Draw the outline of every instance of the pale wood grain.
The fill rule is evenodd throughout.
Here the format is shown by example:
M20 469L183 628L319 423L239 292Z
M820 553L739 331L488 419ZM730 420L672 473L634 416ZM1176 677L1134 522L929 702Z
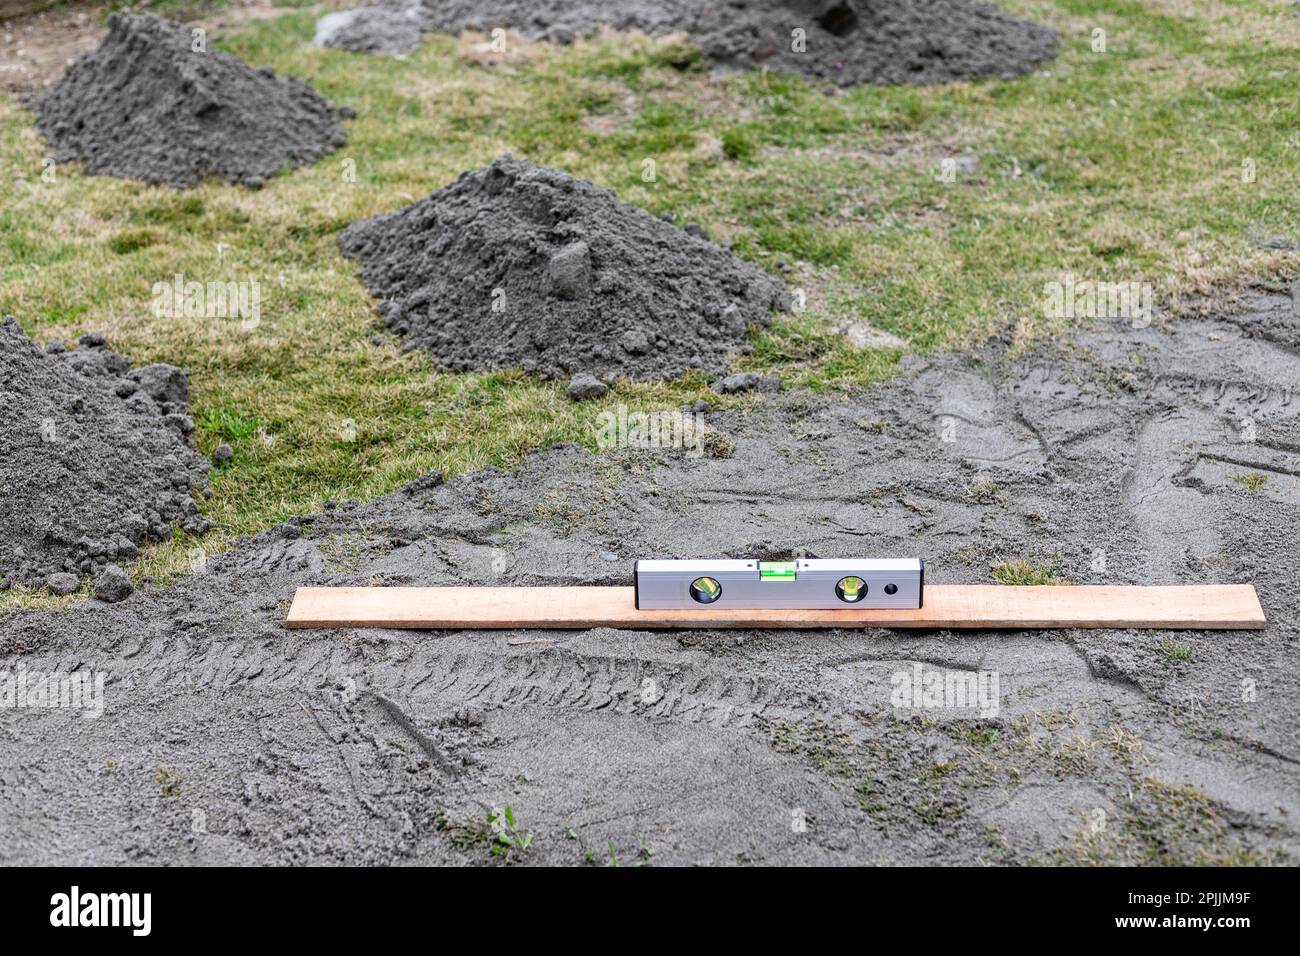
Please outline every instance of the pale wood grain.
M1020 629L1063 628L1258 629L1265 627L1264 614L1252 584L1188 586L1051 586L927 585L923 608L908 610L637 610L632 587L299 587L285 623L290 628L528 629L582 629L606 627L630 629L735 628L869 628Z

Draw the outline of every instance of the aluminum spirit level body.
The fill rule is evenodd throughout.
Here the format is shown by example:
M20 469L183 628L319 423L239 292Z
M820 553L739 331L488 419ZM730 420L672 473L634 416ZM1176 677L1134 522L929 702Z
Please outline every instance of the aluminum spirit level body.
M634 563L636 608L649 610L707 608L714 609L913 609L922 607L924 562L918 559L801 559L785 562L740 559L736 560L640 560Z

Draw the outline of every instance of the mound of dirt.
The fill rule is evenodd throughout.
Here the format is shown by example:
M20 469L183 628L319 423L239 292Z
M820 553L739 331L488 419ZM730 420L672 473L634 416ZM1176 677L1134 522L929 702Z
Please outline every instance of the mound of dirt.
M1056 35L1050 28L1006 14L992 4L970 0L757 0L744 4L739 16L724 6L712 3L688 31L711 62L745 68L762 66L803 74L843 86L866 84L934 84L980 77L1015 78L1056 56Z
M319 40L326 45L364 52L407 52L415 47L408 35L394 48L394 31L457 32L507 27L531 38L566 42L604 27L660 35L684 31L711 63L738 68L765 66L847 86L863 84L930 84L988 76L1010 78L1027 73L1056 55L1056 35L1050 28L1008 15L990 3L967 0L745 0L723 4L700 0L616 0L606 3L560 0L398 0L352 12L346 27Z
M788 307L782 284L722 247L618 200L614 193L564 173L506 155L399 211L348 225L339 238L344 254L361 261L360 277L379 300L386 327L433 354L440 368L451 370L521 368L549 377L577 371L650 380L675 377L690 368L721 371L730 352L742 347L749 327L769 322L771 309Z
M114 15L109 19L109 32L99 48L75 61L58 84L27 101L36 116L36 126L52 146L56 162L82 160L88 173L104 174L188 188L210 175L255 188L280 170L317 161L347 141L338 120L352 115L350 109L335 110L303 80L276 76L269 66L255 70L237 57L198 43L190 28L150 15Z
M331 12L317 20L314 42L319 46L337 48L366 53L404 56L419 48L423 33L428 32L427 18L423 7L418 4L402 3Z
M199 534L212 524L200 515L191 494L207 485L208 462L186 442L195 425L185 414L190 389L186 375L174 366L155 364L132 370L128 360L108 349L100 336L84 336L78 348L68 352L55 343L44 353L10 316L0 322L0 408L5 409L4 428L0 430L0 582L42 585L53 575L55 588L97 571L112 562L132 559L147 539L164 539L175 525Z

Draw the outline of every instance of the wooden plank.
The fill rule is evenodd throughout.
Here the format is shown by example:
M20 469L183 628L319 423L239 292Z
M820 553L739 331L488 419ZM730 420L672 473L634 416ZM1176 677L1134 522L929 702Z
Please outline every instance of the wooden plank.
M518 629L585 629L603 627L630 629L733 628L887 628L1004 629L1079 628L1260 629L1266 622L1253 585L1159 586L1154 587L927 585L922 608L909 610L637 610L632 587L302 587L297 591L285 625L292 628Z

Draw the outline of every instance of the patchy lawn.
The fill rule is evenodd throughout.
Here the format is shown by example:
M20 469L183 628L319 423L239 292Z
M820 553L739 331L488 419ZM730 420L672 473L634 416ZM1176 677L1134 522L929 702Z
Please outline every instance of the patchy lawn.
M417 54L402 61L316 49L309 43L320 7L296 9L215 35L215 44L256 64L308 78L327 98L358 110L342 151L253 192L211 182L188 193L81 174L74 164L43 178L44 145L15 96L1 96L0 307L41 341L97 330L137 362L169 361L190 371L201 450L232 443L235 459L215 476L206 551L335 499L375 497L435 468L449 473L515 462L529 450L559 441L594 443L591 422L606 407L672 407L706 397L716 406L753 400L714 396L702 374L661 385L623 383L599 401L573 405L560 384L512 372L446 375L374 330L371 300L335 244L347 221L401 207L507 150L609 186L626 201L694 223L806 293L807 310L756 336L736 367L777 372L787 384L834 390L881 381L905 352L965 346L1010 326L1022 343L1058 330L1043 314L1044 284L1067 272L1089 280L1150 283L1164 307L1224 301L1243 283L1295 276L1300 255L1261 244L1275 236L1300 246L1300 18L1290 0L1227 2L1044 0L1002 4L1059 29L1063 53L1048 69L1016 81L826 93L798 78L762 73L715 78L680 40L606 35L561 48L512 38L502 55L475 37L430 36ZM153 286L178 274L201 281L256 279L262 292L261 323L247 330L237 320L159 318L151 309ZM142 557L136 573L160 575L187 568L200 544L182 536ZM887 334L885 348L856 348L831 329L853 321Z

